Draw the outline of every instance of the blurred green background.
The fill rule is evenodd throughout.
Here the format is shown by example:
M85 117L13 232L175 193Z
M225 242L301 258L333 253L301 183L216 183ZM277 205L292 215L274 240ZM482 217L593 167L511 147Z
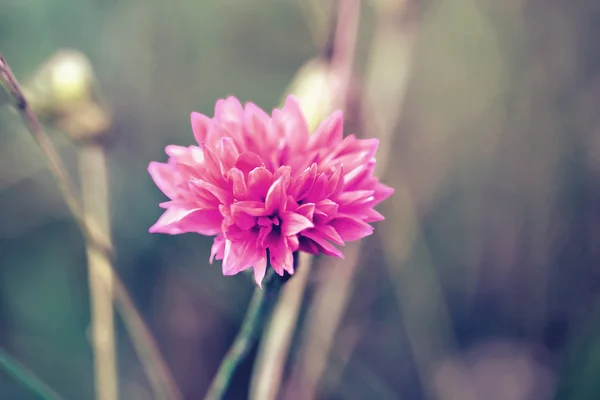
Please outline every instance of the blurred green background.
M370 125L359 115L391 109L393 139L382 141L388 161L382 180L401 190L380 208L387 218L365 242L335 343L352 335L352 344L330 355L316 394L321 399L438 399L577 400L600 399L600 43L600 3L590 0L507 0L428 0L413 3L409 15L394 11L393 1L362 1L355 66L356 93L368 85L369 70L385 85L373 89L360 114L349 105L347 116L364 137L378 136L382 126ZM269 110L275 106L301 66L323 52L322 32L329 25L315 18L319 2L295 0L124 0L0 0L0 49L22 82L60 48L75 48L89 56L114 120L106 138L110 185L111 218L117 270L148 323L185 399L201 398L239 326L253 288L246 276L222 277L219 265L207 264L212 239L193 235L165 236L146 233L161 212L156 205L164 199L145 171L150 160L165 161L165 144L192 145L189 115L192 110L212 116L215 100L231 94ZM0 345L68 400L94 398L92 354L89 343L89 297L84 243L46 167L43 157L2 93L0 113ZM152 394L126 333L118 323L118 363L122 399L150 399ZM34 399L22 386L0 371L0 399ZM62 131L48 129L72 173L78 173L74 148ZM316 288L328 277L316 268L311 276L300 328ZM282 387L294 373L293 365L306 344L295 339ZM250 365L241 373L232 398L246 397ZM403 100L389 104L385 90L406 83ZM375 58L373 49L380 45L391 56ZM400 40L411 40L411 52L394 51L407 44ZM402 68L412 66L406 82ZM297 399L291 389L283 398Z

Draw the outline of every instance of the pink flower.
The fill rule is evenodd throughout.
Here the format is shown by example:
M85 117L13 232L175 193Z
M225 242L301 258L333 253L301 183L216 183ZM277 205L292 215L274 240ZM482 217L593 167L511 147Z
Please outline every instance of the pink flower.
M215 237L210 260L222 260L223 275L232 275L252 267L256 282L260 285L265 275L268 261L277 274L294 273L293 253L300 250L314 254L321 253L343 258L343 254L336 246L370 235L373 231L369 223L385 219L373 207L390 196L394 190L380 183L373 175L378 139L361 140L352 135L343 138L343 114L336 111L310 135L306 121L295 98L290 96L282 110L275 109L271 117L251 102L243 107L235 97L217 101L214 119L195 112L191 116L192 129L199 146L167 146L165 150L169 158L167 163L151 162L148 169L155 183L170 200L159 205L166 210L149 231L153 233L178 234L192 232Z

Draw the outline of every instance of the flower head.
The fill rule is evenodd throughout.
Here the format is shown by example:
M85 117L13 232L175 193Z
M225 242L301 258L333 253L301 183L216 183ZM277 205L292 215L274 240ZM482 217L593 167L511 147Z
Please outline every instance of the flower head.
M192 232L215 237L210 260L222 260L223 275L232 275L252 267L256 282L260 285L265 275L268 261L278 275L294 273L293 253L298 251L344 257L336 246L370 235L374 229L368 224L385 218L372 208L391 195L394 189L380 183L373 175L378 140L374 139L361 140L352 135L343 138L343 115L336 111L311 134L296 98L289 96L283 109L274 109L271 117L251 102L244 106L234 97L217 101L214 119L195 112L191 116L192 129L198 145L186 147L170 145L165 150L169 158L167 163L151 162L148 169L155 183L170 200L159 205L166 210L149 231L155 233L177 234Z

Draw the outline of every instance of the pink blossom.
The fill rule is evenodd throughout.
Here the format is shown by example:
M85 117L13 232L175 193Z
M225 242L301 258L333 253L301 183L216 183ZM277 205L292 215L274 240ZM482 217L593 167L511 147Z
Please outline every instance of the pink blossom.
M361 140L352 135L343 138L343 113L335 112L311 135L296 98L289 96L283 109L274 109L271 117L251 102L244 106L234 97L217 101L214 119L195 112L191 116L192 129L198 145L186 147L170 145L165 150L169 158L167 163L151 162L148 169L155 183L170 200L159 205L166 210L149 231L153 233L177 234L192 232L215 237L210 259L222 260L223 275L233 275L252 267L256 281L260 286L269 263L277 274L294 273L293 253L300 250L314 254L325 254L344 258L337 246L370 235L374 229L368 224L385 218L372 208L390 196L394 190L380 183L373 175L378 139Z

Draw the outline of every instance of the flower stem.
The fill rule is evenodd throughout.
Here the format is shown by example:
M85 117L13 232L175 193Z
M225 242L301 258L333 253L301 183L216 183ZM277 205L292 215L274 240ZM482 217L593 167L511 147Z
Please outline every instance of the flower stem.
M149 330L123 284L115 272L111 262L113 254L110 236L105 235L94 219L86 218L71 179L59 155L39 121L31 109L16 78L0 52L0 83L12 97L25 125L46 158L49 167L55 179L62 196L84 236L86 243L100 253L104 262L95 264L104 268L104 276L112 276L114 300L124 322L140 360L158 399L165 400L177 400L182 397L158 348Z
M224 399L227 391L231 385L235 374L239 367L246 358L254 346L258 343L264 327L267 323L281 291L282 280L278 276L274 276L273 279L265 279L264 289L256 288L245 316L242 326L233 343L222 362L216 375L212 382L208 392L204 399L207 400L219 400Z
M48 400L62 400L62 397L40 380L34 373L14 359L2 349L0 349L0 366L10 375L22 383L31 391L36 393L41 399Z
M95 247L94 243L86 242L86 247L88 259L88 275L90 291L91 315L92 345L94 356L94 368L97 400L116 400L118 396L118 388L113 300L113 276L108 255ZM110 230L108 196L108 181L105 156L103 148L99 145L91 143L84 143L78 151L84 218L89 221L96 221L103 234L110 240Z

